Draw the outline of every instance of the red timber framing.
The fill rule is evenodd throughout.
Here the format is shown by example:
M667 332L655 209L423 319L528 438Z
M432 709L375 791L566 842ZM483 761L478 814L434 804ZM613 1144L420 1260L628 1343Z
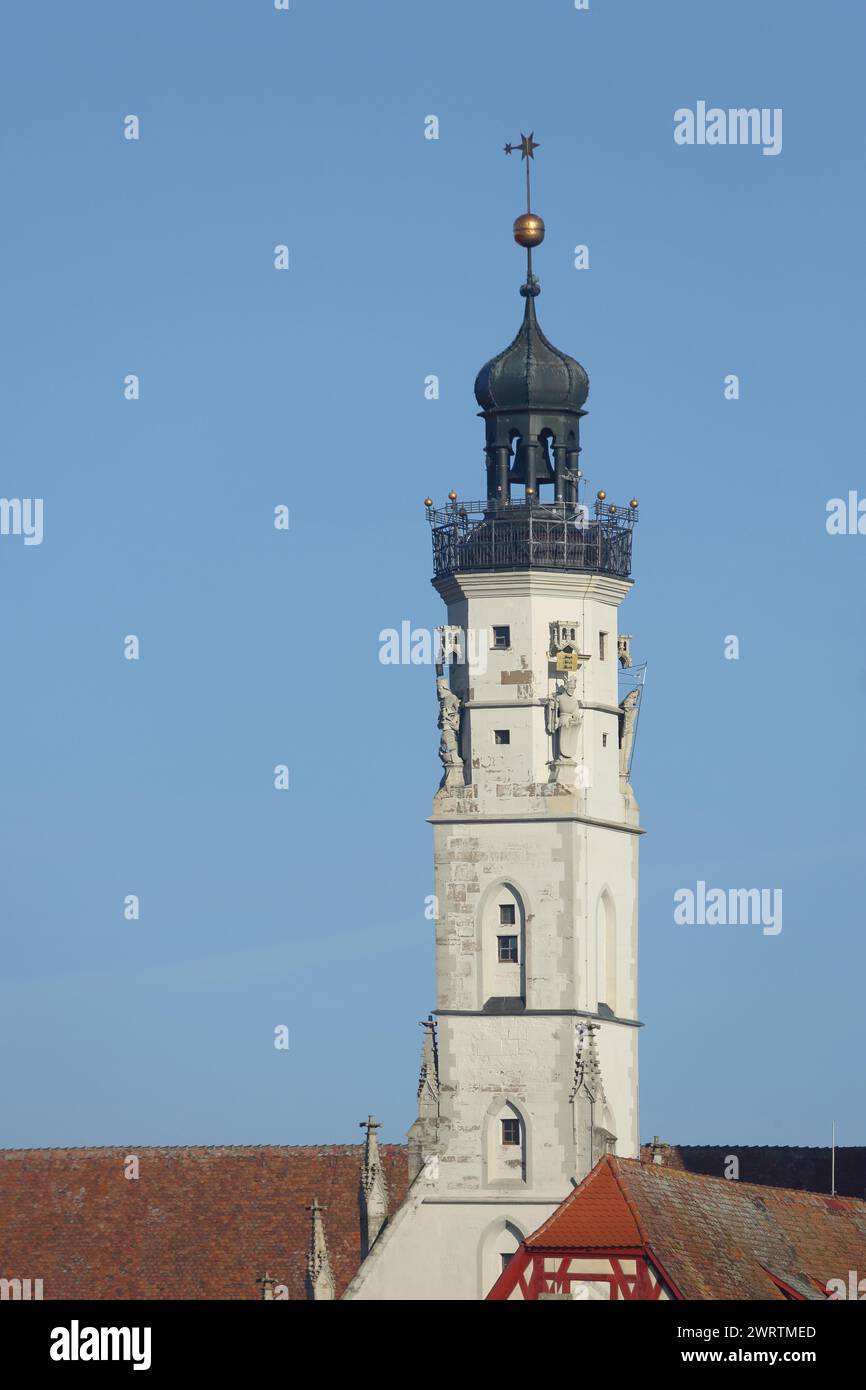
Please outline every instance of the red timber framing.
M576 1249L528 1249L522 1244L487 1296L487 1301L507 1301L516 1290L524 1301L534 1301L544 1295L557 1294L570 1295L572 1283L608 1284L610 1300L639 1301L658 1301L665 1291L670 1299L681 1300L682 1296L647 1247L606 1249L598 1248ZM635 1272L625 1271L622 1264L626 1261L634 1261ZM609 1271L598 1270L599 1261L608 1261ZM559 1261L556 1270L545 1269L545 1263ZM580 1267L583 1260L589 1261L586 1267ZM651 1264L655 1273L655 1279L650 1272Z

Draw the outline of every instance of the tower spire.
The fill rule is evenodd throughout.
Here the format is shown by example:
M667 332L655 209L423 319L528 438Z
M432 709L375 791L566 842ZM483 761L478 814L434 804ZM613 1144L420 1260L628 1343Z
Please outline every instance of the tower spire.
M584 366L548 340L536 320L538 285L529 254L521 324L513 341L481 368L474 389L485 430L487 495L476 503L452 493L442 509L426 503L433 536L435 587L447 607L447 633L493 632L482 659L464 654L438 673L440 760L450 771L433 797L434 873L430 917L436 952L436 1013L423 1023L417 1114L408 1136L409 1193L349 1288L348 1300L484 1299L536 1210L549 1209L608 1152L638 1158L637 886L640 826L637 804L620 769L618 689L618 608L631 589L631 540L637 506L615 507L600 490L593 513L578 498L579 431L590 387ZM533 203L534 135L505 148L525 163L514 239L531 254L545 233Z

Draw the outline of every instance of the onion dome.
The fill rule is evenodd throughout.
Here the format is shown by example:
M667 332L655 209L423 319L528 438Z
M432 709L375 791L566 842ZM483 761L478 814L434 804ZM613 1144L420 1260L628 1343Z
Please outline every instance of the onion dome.
M482 412L580 412L588 396L589 384L588 375L580 363L554 346L543 333L537 320L534 301L540 291L538 281L534 278L520 289L526 301L524 317L520 330L510 345L482 367L475 381L475 395Z
M551 483L556 501L577 502L579 427L589 389L588 374L579 362L553 345L541 330L535 313L535 300L541 289L531 270L521 292L526 302L523 322L513 342L480 370L475 383L475 393L486 428L488 498L505 502L511 498L513 484L523 484L527 497L539 497L539 488Z

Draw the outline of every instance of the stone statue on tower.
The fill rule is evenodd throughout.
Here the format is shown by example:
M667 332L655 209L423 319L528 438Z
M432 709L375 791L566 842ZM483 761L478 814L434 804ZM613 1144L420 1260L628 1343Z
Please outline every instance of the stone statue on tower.
M574 672L565 673L562 683L548 700L546 706L546 731L554 738L554 762L577 763L579 731L582 721L582 704L577 695L577 681Z

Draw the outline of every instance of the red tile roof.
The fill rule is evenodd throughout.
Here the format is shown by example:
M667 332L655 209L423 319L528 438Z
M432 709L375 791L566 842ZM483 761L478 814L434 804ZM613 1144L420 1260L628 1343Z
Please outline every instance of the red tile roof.
M528 1251L547 1248L591 1250L642 1244L686 1299L780 1299L785 1297L773 1277L796 1287L824 1286L831 1279L848 1279L848 1270L866 1270L866 1202L848 1197L837 1197L710 1177L667 1166L607 1156L525 1244Z
M601 1249L642 1247L647 1241L637 1213L630 1204L624 1191L615 1165L601 1161L542 1226L525 1241L527 1249L595 1248Z
M0 1150L0 1278L43 1279L44 1299L256 1299L262 1295L255 1279L267 1272L288 1289L289 1299L306 1299L305 1269L310 1217L305 1209L316 1197L324 1208L323 1218L339 1298L360 1264L359 1185L362 1145L297 1147L154 1147ZM407 1156L403 1145L380 1145L392 1211L404 1200L407 1188ZM140 1176L133 1181L124 1176L124 1163L130 1154L138 1155Z

